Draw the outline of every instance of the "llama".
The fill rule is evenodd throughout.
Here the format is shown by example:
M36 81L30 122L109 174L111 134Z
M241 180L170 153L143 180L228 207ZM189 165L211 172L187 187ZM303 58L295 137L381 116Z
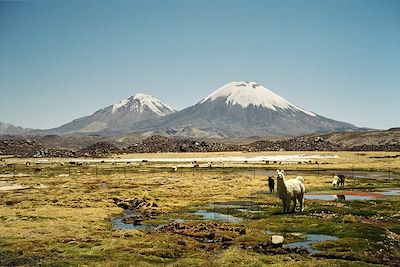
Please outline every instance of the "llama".
M339 185L343 187L344 187L345 180L345 176L343 174L339 174L337 175L340 180L339 181Z
M279 198L282 200L283 206L283 212L285 213L294 212L296 207L296 201L298 201L300 206L300 211L303 211L304 196L305 192L305 187L303 181L305 180L301 177L299 177L285 181L284 172L283 170L277 170L277 190ZM293 202L293 207L290 211L290 203Z
M339 185L339 177L335 175L332 182L332 187L338 187Z
M337 175L335 175L333 179L332 184L333 187L337 187L342 186L343 188L345 181L345 176L341 174Z

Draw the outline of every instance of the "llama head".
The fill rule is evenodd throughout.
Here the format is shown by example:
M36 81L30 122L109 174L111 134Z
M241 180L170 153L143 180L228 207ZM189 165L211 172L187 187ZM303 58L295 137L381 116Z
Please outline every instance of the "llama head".
M276 171L277 173L277 179L283 179L284 177L284 171L282 170L278 170Z

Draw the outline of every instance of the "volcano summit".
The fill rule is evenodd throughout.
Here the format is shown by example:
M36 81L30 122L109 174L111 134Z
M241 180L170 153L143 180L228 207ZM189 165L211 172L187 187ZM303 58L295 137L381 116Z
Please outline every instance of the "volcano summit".
M229 83L219 88L193 106L155 120L135 123L129 127L131 131L148 132L175 136L196 137L243 137L277 135L292 136L320 132L351 131L358 128L348 123L332 120L306 110L291 103L282 97L255 82L239 81Z

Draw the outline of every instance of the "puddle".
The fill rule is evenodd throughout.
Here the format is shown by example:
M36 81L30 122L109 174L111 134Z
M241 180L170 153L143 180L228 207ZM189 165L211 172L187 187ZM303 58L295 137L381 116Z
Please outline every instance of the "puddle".
M130 210L124 210L123 216L115 218L111 220L112 226L112 230L132 229L140 230L153 229L158 229L166 225L163 224L155 225L146 224L142 224L124 223L125 219L127 219L131 217L138 216L138 214L137 213Z
M362 200L371 200L376 198L373 196L367 196L353 195L345 194L337 195L333 195L313 194L306 194L304 197L305 199L316 200L335 201L333 200L343 201Z
M240 212L247 213L264 213L264 211L259 208L263 206L258 203L257 203L250 201L233 201L231 202L219 202L208 205L209 209L211 209L215 211L215 209L221 209L223 210L234 209Z
M380 192L375 192L378 193L385 196L395 196L400 195L400 189L392 189L388 190Z
M243 219L241 218L226 214L219 213L217 212L212 212L203 210L199 210L191 214L201 216L206 220L213 220L227 222L235 222L235 223L243 221Z
M311 171L304 170L298 171L291 171L289 170L284 172L287 174L287 177L292 178L298 176L304 176L305 179L309 175L315 175L317 172L320 176L329 177L333 177L339 173L345 175L346 178L358 178L379 179L383 178L388 179L400 179L400 174L387 171L388 172L382 171L348 171L326 170L320 170L319 173L317 170ZM267 169L256 169L255 174L258 176L264 176L266 177L271 176L276 177L276 171ZM253 175L255 170L246 170L245 172Z
M338 240L338 238L334 236L327 235L311 234L307 234L304 236L308 239L305 241L299 242L295 242L284 245L284 247L293 248L297 247L301 247L306 249L312 254L318 253L319 251L310 247L311 244L324 241L333 241Z
M385 196L393 196L400 195L400 189L396 188L392 188L394 189L390 189L383 191L376 191L372 192L356 191L342 192L339 194L306 194L304 197L305 199L316 200L332 201L336 200L339 201L366 200L371 200Z

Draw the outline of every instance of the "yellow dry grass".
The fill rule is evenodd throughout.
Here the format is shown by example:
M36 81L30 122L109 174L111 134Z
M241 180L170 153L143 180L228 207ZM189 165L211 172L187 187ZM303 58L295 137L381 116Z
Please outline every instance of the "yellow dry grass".
M222 168L178 169L177 173L164 166L172 166L173 163L146 164L139 166L133 163L128 169L124 163L99 165L97 176L93 165L88 167L74 168L68 177L68 167L60 167L59 162L67 159L51 159L49 164L41 164L42 172L31 176L1 178L0 180L33 186L39 183L48 186L47 188L12 191L0 191L0 257L8 260L2 264L36 265L40 262L45 265L54 263L72 265L84 263L107 266L136 264L141 266L161 264L171 264L175 266L197 265L234 266L241 264L259 266L275 263L279 266L294 264L285 262L283 256L268 256L241 250L236 247L220 251L214 255L204 251L193 251L176 245L179 237L168 234L155 235L135 230L112 231L110 220L123 211L113 203L112 198L128 199L145 197L154 200L158 205L157 210L162 214L173 213L214 202L243 201L251 201L273 205L280 205L279 199L274 195L267 194L267 177L251 171L255 169L286 169L298 171L315 170L305 177L307 191L328 190L333 177L316 174L317 167L321 170L388 170L400 172L400 158L371 158L371 156L390 156L396 153L370 152L331 152L327 153L315 152L279 152L253 153L231 152L227 153L178 154L173 153L146 155L122 155L121 158L145 158L238 156L296 154L323 154L338 155L338 158L320 160L319 164L257 164L233 163L227 164ZM24 166L26 159L11 159L6 160L0 167L2 172L12 173L12 169L6 167L6 163L15 163L19 166ZM306 261L307 266L324 265L319 260L310 258ZM357 181L349 179L349 186L360 185ZM329 262L333 265L339 266L339 262Z

